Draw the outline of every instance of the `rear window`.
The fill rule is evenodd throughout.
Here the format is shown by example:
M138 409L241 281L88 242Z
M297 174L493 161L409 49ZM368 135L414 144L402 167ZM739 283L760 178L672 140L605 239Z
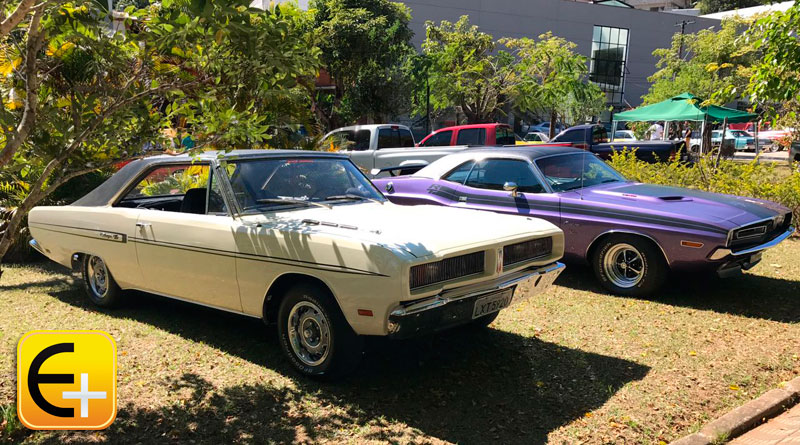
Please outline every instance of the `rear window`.
M593 144L604 143L608 142L608 138L606 130L602 127L594 127L592 132L593 136L592 141Z
M414 141L412 133L408 129L400 128L381 128L378 133L378 144L377 149L390 148L397 148L414 147Z
M332 151L345 150L361 151L369 149L370 137L370 130L344 130L333 133L325 139L324 146Z
M485 145L486 139L486 130L483 128L476 128L472 129L463 129L458 132L456 145Z
M496 131L496 145L515 145L516 139L514 132L510 128L506 127L498 127Z
M451 129L446 131L441 131L432 135L420 145L425 147L442 146L449 146L451 141L452 135Z
M584 142L583 138L583 134L584 130L582 129L575 129L577 130L566 131L562 133L555 138L554 138L552 142L569 142L573 143L578 142Z

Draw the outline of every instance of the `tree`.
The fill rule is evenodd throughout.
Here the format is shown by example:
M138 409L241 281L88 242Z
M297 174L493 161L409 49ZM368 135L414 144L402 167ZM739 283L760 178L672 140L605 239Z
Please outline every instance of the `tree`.
M386 0L313 0L311 7L313 32L321 52L322 67L330 76L336 88L331 94L317 91L311 83L307 88L314 103L314 110L320 123L329 130L347 123L353 123L362 116L381 122L392 116L406 112L409 106L410 88L404 69L407 59L416 53L411 41L413 34L409 27L411 17L409 9L404 5Z
M763 53L754 67L745 95L751 102L765 104L768 112L779 124L795 129L795 139L800 139L800 41L796 38L800 32L800 2L795 2L793 6L784 12L775 12L758 20L742 40L752 44Z
M696 6L700 9L702 14L709 14L723 11L727 11L762 5L768 2L760 0L700 0Z
M605 106L605 95L597 85L588 81L587 59L574 51L576 44L559 37L554 36L549 32L539 36L537 41L529 38L504 39L500 42L510 49L519 62L514 65L514 77L511 93L516 108L523 111L546 112L550 117L550 137L555 137L556 119L559 115L564 120L572 122L584 120L588 117L599 114Z
M659 70L648 79L652 84L647 94L642 97L645 104L656 103L685 92L690 92L712 104L723 105L738 97L747 85L752 72L752 67L761 56L754 44L737 37L749 27L748 23L730 19L722 20L721 27L718 31L708 29L692 34L674 34L671 48L662 48L654 51L653 55L658 58L657 66Z
M507 51L497 50L497 44L491 35L480 31L476 25L470 25L468 16L462 16L455 24L444 20L438 25L427 21L426 39L422 46L424 54L430 61L430 68L428 72L431 95L431 106L436 112L457 105L465 115L469 123L481 123L493 121L510 99L511 85L514 75L512 67L514 59Z
M17 41L13 32L0 43L0 69L5 75L0 81L5 106L0 113L0 146L8 159L0 165L0 175L17 186L24 196L0 240L0 259L7 252L28 211L69 180L139 154L144 144L170 144L158 131L180 120L198 148L208 146L223 149L250 145L266 140L269 113L280 108L297 87L299 78L314 76L316 52L309 50L305 35L296 28L291 12L250 10L243 1L165 1L135 12L131 6L127 32L112 35L104 20L105 12L92 0L77 3L41 5L19 29L24 38Z

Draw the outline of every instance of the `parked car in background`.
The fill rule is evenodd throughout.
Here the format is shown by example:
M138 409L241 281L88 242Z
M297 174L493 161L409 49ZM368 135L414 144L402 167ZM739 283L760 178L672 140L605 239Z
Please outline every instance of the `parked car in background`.
M541 132L547 135L551 134L550 133L550 122L545 122L529 127L527 131L530 132ZM556 134L562 131L565 127L561 124L557 123L555 127L555 132Z
M788 159L790 163L795 162L800 163L800 141L793 141L790 146ZM800 170L800 166L798 166L799 171Z
M736 151L755 150L755 138L749 133L743 130L726 130L725 135L725 140L733 140L733 146ZM719 146L722 140L722 130L713 130L711 139L712 145ZM759 137L759 149L769 148L772 144L772 141L768 139Z
M623 141L634 141L638 140L632 130L616 130L614 133L614 139L613 137L614 142Z
M412 132L407 126L396 124L375 124L371 125L361 125L338 128L326 134L322 140L323 147L329 151L356 151L377 150L389 148L400 148L415 147L415 142Z
M563 231L543 220L429 206L410 208L391 204L343 154L289 150L251 150L226 153L151 157L130 163L93 191L69 206L33 208L28 219L34 248L56 262L81 270L89 300L102 308L119 303L125 289L136 289L277 323L280 347L293 367L304 375L325 377L351 371L361 357L362 336L408 337L465 324L487 326L500 310L546 289L562 270ZM516 291L525 282L529 291L524 295Z
M464 125L441 128L427 136L419 143L419 147L432 147L464 145L469 146L495 146L514 145L519 141L523 141L514 132L511 126L506 124L494 123L480 124Z
M518 147L514 149L483 149L469 150L440 159L410 176L379 179L373 182L393 202L406 205L433 204L546 219L565 231L565 259L588 261L601 284L613 293L635 296L653 294L665 280L669 271L714 271L721 276L731 276L760 262L762 252L789 237L794 230L790 210L778 204L763 200L703 192L697 190L637 183L627 180L595 155L578 149L561 147Z
M688 155L683 148L685 141L637 141L632 144L621 141L609 142L607 131L601 124L587 124L571 127L552 138L551 143L569 143L574 147L583 149L596 154L603 159L610 159L614 152L625 150L634 150L637 158L647 162L665 162L680 154L681 161L689 161Z
M528 132L525 136L522 141L517 141L515 145L532 145L546 143L550 141L549 137L545 133L541 132Z

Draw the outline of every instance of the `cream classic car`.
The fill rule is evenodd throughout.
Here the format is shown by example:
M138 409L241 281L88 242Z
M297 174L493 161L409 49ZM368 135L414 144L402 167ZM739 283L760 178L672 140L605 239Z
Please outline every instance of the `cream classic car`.
M404 207L389 203L345 155L321 152L250 150L224 154L206 153L195 156L158 156L131 162L86 196L67 206L34 208L28 217L34 247L53 261L81 270L90 300L98 306L114 306L124 295L122 290L133 289L192 302L277 323L280 345L293 366L305 375L332 376L352 370L360 360L363 335L408 337L463 324L488 325L502 308L548 287L562 270L563 232L544 220L433 206ZM525 281L530 289L524 295L514 290Z

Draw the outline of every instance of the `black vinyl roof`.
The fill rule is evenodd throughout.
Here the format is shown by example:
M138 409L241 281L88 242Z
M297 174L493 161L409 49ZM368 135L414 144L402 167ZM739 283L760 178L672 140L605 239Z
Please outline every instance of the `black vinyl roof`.
M105 206L110 205L117 195L142 173L152 167L160 165L177 164L196 162L207 162L215 160L223 160L227 161L272 158L305 158L310 157L348 159L347 155L329 152L294 150L236 150L228 152L219 152L213 151L199 153L195 155L186 154L174 155L161 155L148 157L132 161L123 167L99 186L81 198L70 204L78 206Z

